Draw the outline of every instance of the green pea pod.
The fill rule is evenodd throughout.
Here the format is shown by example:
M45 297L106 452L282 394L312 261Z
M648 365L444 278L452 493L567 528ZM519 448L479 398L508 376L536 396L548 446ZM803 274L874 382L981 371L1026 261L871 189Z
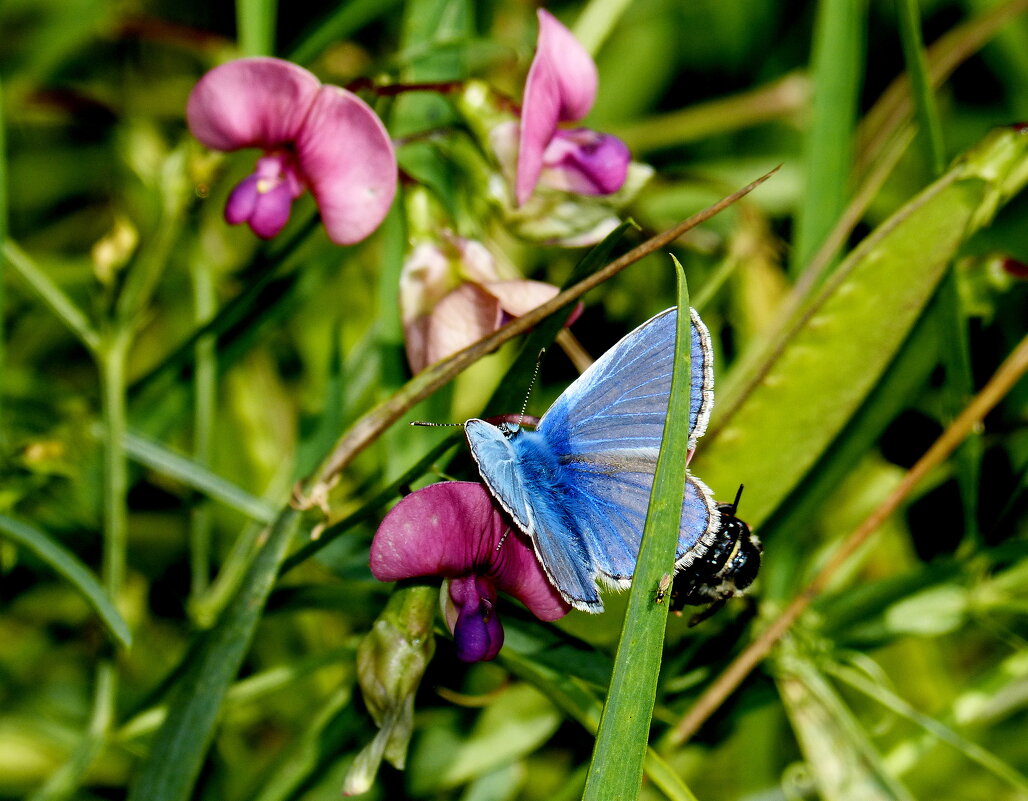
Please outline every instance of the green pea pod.
M1028 135L1015 128L994 130L945 174L878 227L846 259L809 304L777 348L760 377L746 392L716 406L710 432L700 443L692 468L722 497L729 497L740 483L746 484L745 517L756 526L775 510L829 446L878 381L925 308L962 243L992 220L998 209L1028 182Z

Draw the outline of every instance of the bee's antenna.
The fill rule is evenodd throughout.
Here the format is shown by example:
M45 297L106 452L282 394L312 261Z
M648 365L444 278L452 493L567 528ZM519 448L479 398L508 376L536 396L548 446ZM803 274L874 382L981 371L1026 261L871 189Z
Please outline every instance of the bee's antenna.
M732 513L733 515L737 512L744 486L745 485L740 484L735 498L732 505Z

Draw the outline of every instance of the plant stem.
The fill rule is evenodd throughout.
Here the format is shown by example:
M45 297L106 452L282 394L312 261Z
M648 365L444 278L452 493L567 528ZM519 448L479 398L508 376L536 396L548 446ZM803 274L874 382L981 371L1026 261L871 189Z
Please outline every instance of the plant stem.
M0 83L0 244L6 243L8 233L7 170L5 121L3 113L4 96L2 83ZM4 386L2 378L5 374L6 362L5 336L6 286L6 260L0 257L0 449L6 445L6 429L3 418L3 398Z
M124 579L126 558L128 514L127 509L128 475L124 442L127 431L126 416L126 389L125 374L130 336L119 331L106 338L98 356L101 379L101 391L104 450L104 476L103 495L104 551L102 571L103 585L109 596L116 602Z
M243 56L272 56L275 49L275 35L277 11L277 0L236 0L236 15L238 44Z
M214 418L217 398L217 383L216 338L209 332L195 343L193 458L202 467L209 467L212 447ZM210 560L211 512L209 503L197 494L191 513L190 534L191 601L198 599L207 591L210 579ZM205 325L215 314L215 290L210 266L198 255L191 261L190 270L193 292L194 320L199 327Z
M103 495L103 534L104 544L101 574L103 589L116 605L125 575L127 535L127 462L123 442L126 431L125 368L131 336L123 332L113 332L100 340L96 354L100 380L104 448ZM118 682L118 670L114 656L105 656L97 664L93 705L88 731L64 764L30 797L29 801L58 801L72 797L109 737L114 725Z
M938 111L929 77L920 26L920 17L917 0L898 0L899 30L915 108L915 114L921 133L927 144L926 150L933 178L937 178L945 170L945 153Z

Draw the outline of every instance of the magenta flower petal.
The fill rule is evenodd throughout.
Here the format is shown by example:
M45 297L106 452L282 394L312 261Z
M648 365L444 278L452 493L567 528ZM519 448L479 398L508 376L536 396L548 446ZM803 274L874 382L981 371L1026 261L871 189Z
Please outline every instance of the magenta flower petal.
M494 659L502 646L504 638L503 629L495 609L497 599L496 590L489 579L479 575L470 575L454 579L450 582L449 591L450 598L456 607L458 613L452 629L458 659L465 662L486 661Z
M525 604L534 615L543 620L555 620L567 613L570 607L549 582L526 537L511 527L482 484L475 482L441 482L417 491L405 497L388 513L376 533L371 547L370 564L372 572L380 581L391 581L422 576L440 576L453 579L471 575L487 576L497 589L513 596Z
M224 151L255 147L271 150L293 139L297 134L320 87L318 79L305 69L280 59L259 57L235 60L216 67L201 78L190 94L187 106L187 119L192 134L207 147Z
M355 95L338 87L324 86L319 91L295 140L299 165L318 204L329 239L338 244L352 244L366 237L382 223L395 195L398 175L395 153L386 129L371 108Z
M559 122L579 120L587 114L595 99L598 82L596 66L588 53L567 29L545 10L538 9L539 33L536 53L528 74L523 100L515 194L517 204L523 204L530 197L543 167L543 154L555 134Z
M626 181L631 155L628 147L617 137L583 128L568 131L558 130L544 154L544 165L546 169L545 183L553 188L579 194L592 195L605 195L618 191Z

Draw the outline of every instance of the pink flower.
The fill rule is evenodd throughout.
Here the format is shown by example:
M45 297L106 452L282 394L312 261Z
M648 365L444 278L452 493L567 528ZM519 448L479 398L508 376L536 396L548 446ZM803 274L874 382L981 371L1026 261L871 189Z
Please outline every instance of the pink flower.
M414 372L459 351L508 322L513 317L520 316L556 295L559 289L547 283L524 279L501 279L493 256L482 243L445 233L439 241L425 241L415 246L404 263L400 284L400 300L408 359Z
M598 80L596 66L587 52L568 30L544 9L538 9L539 33L536 53L529 70L523 98L515 190L517 205L525 204L546 169L548 186L581 194L605 195L615 192L625 183L630 157L627 147L616 137L582 128L568 131L558 129L558 123L580 120L587 114L595 100Z
M423 488L403 498L387 515L375 534L370 553L371 571L381 582L438 575L450 580L444 603L447 623L454 636L458 658L467 662L494 659L503 644L503 631L496 608L498 591L519 599L539 620L552 621L564 616L571 609L548 580L525 535L511 527L482 484L475 482L443 482Z
M265 239L277 235L288 221L292 202L309 188L318 204L329 238L338 245L352 244L366 237L380 225L392 202L398 181L394 149L385 128L370 107L352 93L338 87L321 84L315 76L303 68L276 58L245 58L223 64L208 72L191 91L187 106L187 119L193 135L208 148L225 151L253 147L265 151L252 174L235 187L226 204L225 217L230 224L248 223L255 234Z

